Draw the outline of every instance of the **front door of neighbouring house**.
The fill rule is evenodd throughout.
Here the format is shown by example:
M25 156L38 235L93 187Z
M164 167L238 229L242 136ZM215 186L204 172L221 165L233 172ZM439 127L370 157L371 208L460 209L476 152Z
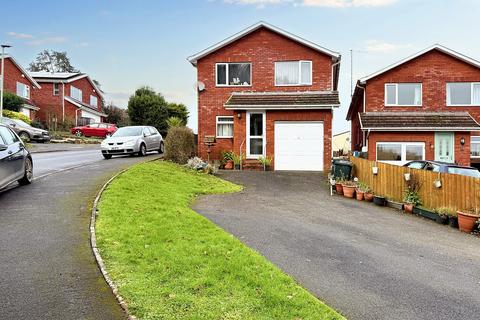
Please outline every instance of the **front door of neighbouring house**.
M435 160L444 162L453 163L454 161L454 133L450 132L435 132Z
M247 132L246 151L247 149L247 158L253 159L257 159L264 154L265 146L265 112L260 112L256 111L254 112L247 112L246 130Z

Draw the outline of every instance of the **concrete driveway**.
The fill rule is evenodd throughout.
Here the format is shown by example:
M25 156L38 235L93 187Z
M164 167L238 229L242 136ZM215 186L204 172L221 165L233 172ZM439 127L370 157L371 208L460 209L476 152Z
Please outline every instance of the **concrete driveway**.
M244 243L257 250L325 302L335 308L350 319L416 319L480 319L480 239L418 217L406 215L394 209L377 207L372 204L330 195L325 181L320 174L309 173L249 172L221 172L220 177L246 186L243 193L202 197L194 204L194 209L239 238Z

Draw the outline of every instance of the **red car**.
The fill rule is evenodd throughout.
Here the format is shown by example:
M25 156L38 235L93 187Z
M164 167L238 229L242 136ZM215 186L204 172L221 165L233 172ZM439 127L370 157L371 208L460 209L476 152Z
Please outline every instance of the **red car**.
M110 136L118 130L115 124L101 123L95 123L84 126L75 127L71 129L71 133L79 137L83 135L83 136L88 137L98 137L105 138Z

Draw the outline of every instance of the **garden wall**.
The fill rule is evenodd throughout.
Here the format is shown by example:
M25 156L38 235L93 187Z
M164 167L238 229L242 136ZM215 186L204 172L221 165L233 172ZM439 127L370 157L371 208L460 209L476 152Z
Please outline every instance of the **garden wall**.
M385 196L389 199L394 201L403 202L403 194L406 187L405 173L413 174L421 184L419 193L424 207L432 209L446 207L457 210L468 210L473 208L480 209L480 179L455 174L439 173L423 170L414 169L351 157L350 161L354 164L353 175L366 184L372 189L375 194ZM378 166L378 174L374 176L372 167ZM435 180L440 180L442 185L439 189L435 185Z

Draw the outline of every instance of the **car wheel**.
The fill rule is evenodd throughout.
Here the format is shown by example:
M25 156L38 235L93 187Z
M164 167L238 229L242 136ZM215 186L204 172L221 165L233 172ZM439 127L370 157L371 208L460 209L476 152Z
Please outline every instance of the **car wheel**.
M142 157L146 155L146 148L145 144L142 143L140 146L140 149L138 153L139 154L137 155Z
M107 160L112 158L112 155L108 154L103 154L103 157Z
M26 157L25 164L24 176L18 181L20 185L26 185L30 184L33 180L33 164L31 159Z
M76 130L75 134L77 137L81 137L83 134L81 130Z
M28 142L30 141L30 137L28 133L24 131L23 131L19 133L19 137L23 140L21 141Z
M165 150L164 144L162 141L160 144L160 147L158 151L161 155L162 154L165 152L164 148Z

